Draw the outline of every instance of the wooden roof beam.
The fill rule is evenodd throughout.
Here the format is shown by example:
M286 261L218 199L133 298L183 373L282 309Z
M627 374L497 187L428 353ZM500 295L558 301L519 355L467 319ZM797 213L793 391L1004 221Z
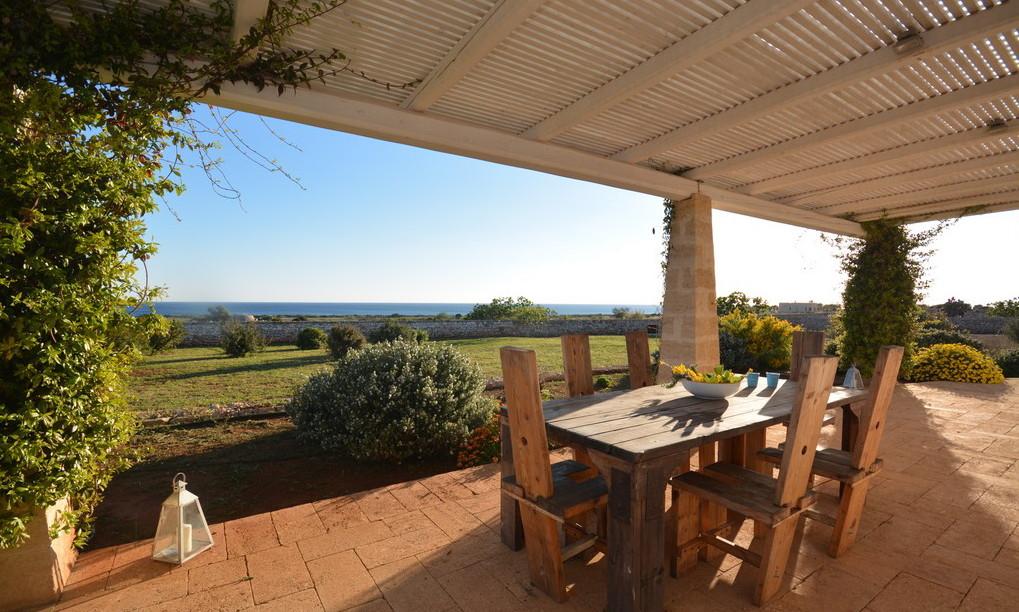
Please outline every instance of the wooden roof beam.
M959 214L969 209L1010 204L1014 207L1019 207L1019 190L994 194L949 199L912 206L873 212L858 216L859 221L868 221L886 218L911 218L919 220L926 215L938 213L954 213ZM1018 184L1015 189L1019 189Z
M861 136L887 129L911 120L919 119L992 101L1011 95L1019 95L1019 73L968 87L820 130L764 148L759 149L684 172L683 176L697 180L723 175L748 167L762 164L791 155L800 154L812 148L828 144L844 138Z
M968 208L928 213L906 215L895 217L889 217L906 224L926 222L938 220L960 218L993 213L1019 210L1019 195L1013 201L983 206L976 206Z
M827 232L858 236L862 235L862 229L858 223L703 184L672 174L637 165L624 163L567 147L535 141L502 131L403 109L357 97L303 89L280 96L268 89L260 91L249 85L225 83L219 95L209 95L202 102L302 123L558 175L667 198L681 199L699 191L712 198L714 208Z
M918 205L935 198L961 197L987 194L995 191L1019 188L1019 173L986 179L970 180L963 182L931 186L905 193L878 197L823 209L829 214L839 214L851 212L857 215L878 211Z
M761 181L747 185L742 191L753 194L767 193L827 176L860 170L889 163L903 163L932 155L997 139L1019 136L1019 120L1013 120L1008 122L990 125L933 139L929 139L867 155L819 166L802 171Z
M845 195L851 197L863 190L871 190L913 182L940 178L971 171L988 169L1008 164L1019 164L1019 150L970 159L956 163L943 164L840 186L834 188L784 200L784 203L798 205L816 202L818 198L827 198L832 196ZM829 204L819 203L810 209L832 215L846 213L851 214L860 203L860 198L853 202Z
M546 142L577 124L618 104L769 26L816 3L816 0L798 0L791 2L776 2L772 0L753 0L736 8L661 51L654 56L594 90L524 132L522 136Z
M961 46L996 32L1006 31L1019 25L1019 2L1008 2L955 21L914 36L900 39L897 43L876 50L830 69L799 80L752 99L740 105L671 131L643 143L623 150L613 155L614 159L629 162L639 162L698 140L716 132L757 119L777 110L904 67L922 58Z
M414 91L400 104L401 108L419 111L424 111L454 86L475 66L503 40L541 6L544 0L499 0L479 22L462 38L458 42L422 81Z

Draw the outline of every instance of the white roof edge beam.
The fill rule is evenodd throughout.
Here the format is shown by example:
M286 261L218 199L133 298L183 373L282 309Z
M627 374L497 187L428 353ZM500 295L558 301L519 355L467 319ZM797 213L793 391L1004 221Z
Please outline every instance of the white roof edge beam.
M523 137L544 141L549 140L579 123L702 61L762 29L816 3L816 0L799 0L792 2L776 2L772 0L751 0L674 43L642 63L597 88L524 132Z
M503 40L541 6L544 0L499 0L450 50L405 100L401 103L401 107L417 111L424 111L454 86L475 66Z
M859 136L885 129L912 119L917 119L990 101L1006 96L1019 94L1019 73L1017 73L936 96L889 110L846 122L770 146L752 151L724 160L687 171L682 176L696 180L702 180L802 152L850 136Z
M268 10L269 0L234 0L234 7L233 24L231 32L231 38L235 43L248 34L251 28L260 20L265 18Z
M815 167L798 172L749 184L742 191L752 194L766 193L834 174L856 171L884 164L905 162L922 158L931 155L996 139L1019 136L1019 118L1002 124L986 126L937 138L920 141L867 155Z
M1019 24L1019 2L1007 2L892 44L759 96L732 108L663 134L646 142L615 153L612 158L622 161L638 162L698 140L718 131L756 119L781 108L828 93L877 75L893 71L927 56L956 48L990 33L1006 31Z
M975 207L963 209L958 209L927 214L902 216L900 217L887 217L905 224L927 222L931 221L966 217L1015 210L1019 210L1019 196L1015 201L993 205Z
M1019 151L1010 151L977 158L973 158L954 163L941 164L892 175L870 179L788 199L785 203L799 204L820 198L844 194L850 197L861 190L870 190L912 182L941 178L965 172L988 169L1007 164L1019 163ZM832 204L817 204L811 210L822 211L826 214L851 214L856 206L860 204L861 200L851 202Z
M855 202L851 205L846 205L846 209L850 210L858 216L876 211L907 207L921 204L934 198L941 198L960 197L991 193L996 190L1019 189L1019 175L1011 174L987 179L979 179L927 187L904 193L877 197ZM834 214L838 213L838 207L832 207Z
M885 218L911 217L925 214L952 211L962 211L972 208L1011 203L1019 201L1019 190L994 194L945 199L940 201L870 212L858 217L861 221L867 221ZM1015 189L1019 189L1018 184Z
M862 228L855 222L785 205L757 197L702 185L682 177L641 166L621 162L562 146L530 140L509 133L407 110L354 97L329 94L305 89L280 96L267 89L260 92L250 85L223 85L220 95L209 95L203 102L243 111L484 160L611 186L661 197L682 199L699 190L711 197L715 208L817 230L855 236L862 236Z

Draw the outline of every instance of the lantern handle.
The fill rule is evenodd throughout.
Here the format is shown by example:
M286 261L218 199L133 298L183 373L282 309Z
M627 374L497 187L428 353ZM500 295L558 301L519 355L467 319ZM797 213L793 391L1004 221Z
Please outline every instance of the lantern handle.
M182 488L182 486L186 485L186 476L184 472L179 472L175 474L172 480L172 486L174 490L178 490L178 482Z

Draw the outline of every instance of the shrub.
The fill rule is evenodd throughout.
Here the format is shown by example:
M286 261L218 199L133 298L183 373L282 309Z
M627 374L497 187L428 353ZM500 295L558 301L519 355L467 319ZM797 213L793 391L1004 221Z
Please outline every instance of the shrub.
M403 340L413 342L424 342L428 340L428 335L427 331L418 329L393 321L386 321L383 325L369 333L368 340L373 343L388 342Z
M471 320L511 320L528 323L538 323L546 321L557 314L552 309L538 305L523 297L516 298L506 297L504 298L495 298L488 304L476 304L471 311L465 318Z
M327 345L327 335L322 329L315 327L308 327L302 329L298 334L296 341L296 346L302 350L310 350L322 348Z
M992 384L1002 383L1004 378L1001 368L987 355L971 347L960 344L941 344L921 349L915 354L909 376L910 380L917 382L930 381L947 381Z
M472 431L463 445L457 456L457 464L460 469L493 463L499 460L501 456L500 439L500 422L498 410L493 410L492 414L483 424Z
M225 353L232 357L242 357L263 349L265 341L258 328L254 323L226 322L221 329L221 346Z
M723 341L722 336L727 334L730 338L725 339L726 351L735 362L723 364L730 368L741 370L751 367L759 371L782 369L787 369L791 357L792 333L800 328L790 323L771 315L763 316L737 311L720 318L720 349Z
M333 358L339 359L345 356L349 351L358 349L365 345L366 341L365 337L357 328L347 325L338 325L332 327L329 332L327 342L330 352Z
M737 291L725 296L721 296L716 299L716 308L718 316L724 316L734 312L751 313L760 316L770 315L771 307L764 298L756 297L750 298L742 292Z
M1006 323L1004 330L1005 335L1010 339L1015 342L1019 342L1019 318L1013 318Z
M992 315L1004 317L1019 318L1019 298L1010 299L996 302L989 305L988 313Z
M736 371L746 371L750 368L754 367L754 361L753 356L749 352L747 340L741 337L738 337L725 329L719 329L719 336L720 358L722 364Z
M451 346L443 343L416 343L399 340L366 346L360 350L350 352L338 361L333 372L315 375L296 393L288 408L301 436L316 442L327 449L341 451L354 459L396 461L451 454L456 452L474 430L490 418L492 403L483 394L485 380L479 367Z
M916 339L916 347L924 348L938 344L963 344L980 350L984 349L982 343L970 337L945 317L930 317L922 318Z
M594 381L593 388L597 390L609 389L612 385L612 381L609 377L601 375L597 377Z
M184 326L179 320L171 319L155 313L151 313L137 317L137 334L134 343L139 350L146 353L153 354L168 351L176 348L183 339L185 334Z
M996 362L1003 372L1003 375L1008 378L1019 378L1019 349L1015 349L1001 354L996 358Z
M218 305L207 308L207 313L203 318L210 321L214 321L225 322L230 320L234 317L225 306Z
M952 297L938 307L947 316L961 316L972 310L972 305L956 298Z

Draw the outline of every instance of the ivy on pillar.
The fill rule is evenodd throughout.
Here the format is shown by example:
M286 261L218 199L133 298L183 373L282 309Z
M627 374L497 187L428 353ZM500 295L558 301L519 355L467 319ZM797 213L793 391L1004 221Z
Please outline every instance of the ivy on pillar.
M701 368L710 368L720 363L716 300L711 198L701 194L693 194L688 198L673 204L665 279L661 335L661 360L668 364L695 364ZM661 367L658 374L659 383L671 380L671 374L668 367Z

